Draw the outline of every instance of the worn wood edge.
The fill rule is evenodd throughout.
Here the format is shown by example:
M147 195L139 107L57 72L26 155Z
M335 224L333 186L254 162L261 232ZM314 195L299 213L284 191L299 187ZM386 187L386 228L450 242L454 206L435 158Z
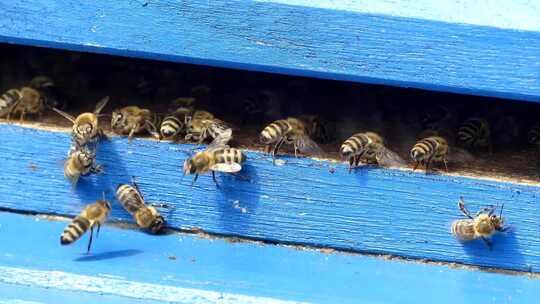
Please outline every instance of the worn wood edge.
M192 291L203 296L183 303L214 303L204 296L217 294L231 300L238 294L246 299L255 298L257 303L293 302L324 303L357 303L359 298L387 303L416 303L419 294L434 293L441 297L440 303L453 303L457 294L469 302L508 299L523 303L538 296L540 280L532 277L452 269L438 265L425 265L392 260L385 261L357 255L345 255L333 252L300 251L276 246L260 246L255 244L227 243L223 240L207 240L179 234L159 237L151 236L106 225L96 242L91 255L79 254L85 249L84 238L73 246L58 248L57 239L51 232L59 232L66 223L33 217L1 213L0 234L4 240L12 241L0 243L0 292L3 284L25 287L41 287L53 292L57 289L107 295L122 295L132 290L126 287L136 287L135 294L149 288L143 299L169 298L179 291L188 291L181 298L192 295ZM119 248L128 248L140 254L114 256ZM33 250L28 250L28 246L41 249L39 255L33 256ZM186 253L197 262L184 262ZM224 286L225 290L215 290L215 283ZM137 269L141 260L148 260L147 264ZM260 295L261 290L266 290L272 297ZM37 240L32 244L28 244L28 240L33 237ZM172 260L166 257L172 254L179 258ZM364 288L354 288L360 281ZM396 283L403 287L395 291ZM247 303L242 300L231 303ZM190 288L199 284L201 288ZM16 231L23 232L17 236ZM169 301L177 302L178 298Z
M73 10L82 15L79 20L91 20L79 32L73 30L44 32L47 28L59 27L55 20L62 20L62 27L71 21L73 15L67 15L61 10L54 11L44 22L48 22L49 26L39 26L28 23L17 27L7 22L4 32L0 31L0 40L4 42L111 54L116 55L208 65L294 75L428 89L468 94L534 101L540 101L540 85L538 73L533 69L537 52L535 50L540 33L458 23L448 23L425 19L411 19L389 15L374 15L353 10L337 10L306 6L297 6L274 2L257 2L239 1L227 4L219 2L208 3L203 1L178 4L163 0L144 5L134 2L103 5L91 4L86 9L71 5ZM325 32L328 27L307 32L309 39L299 40L289 28L280 33L280 25L292 17L290 27L295 27L301 21L319 15L325 16L316 21L335 20L344 14L354 21L376 20L375 24L358 25L350 20L350 39L337 39L334 33L328 33L328 42L318 40L308 33ZM407 43L413 45L402 54L397 51L398 47L385 51L380 46L368 44L364 55L361 45L356 49L351 49L352 42L365 34L377 36L410 27L415 27L419 37L438 36L428 41L421 39L413 43L410 38ZM125 24L137 24L139 14L143 14L145 21L148 13L167 18L165 31L182 44L181 50L172 48L168 39L165 46L153 47L155 32L145 34L140 32L146 27L141 24L133 34ZM230 14L241 10L243 21L265 6L269 6L263 13L275 12L276 16L267 16L278 30L268 31L267 24L251 27L247 34L242 32L244 23L236 21L237 17ZM119 44L122 39L107 40L100 29L110 26L108 17L123 12L114 21L115 26L131 33L133 37L132 42L144 39L131 46ZM34 8L29 9L18 3L13 6L6 5L5 11L23 16L11 20L33 20ZM231 44L236 51L215 53L210 47L198 49L195 40L224 45ZM443 51L455 50L457 45L468 45L463 48L469 52L455 51L458 57L469 54L468 58L452 62L451 57L435 46L448 42L448 47ZM178 33L166 27L176 23L181 27L187 25L186 31L191 34L177 37ZM507 60L510 44L516 50L527 53ZM325 45L345 46L327 54L319 47ZM426 78L416 73L403 73L414 69L435 73L430 77ZM432 27L437 22L439 29L430 34L423 33L424 29ZM405 23L386 30L387 21ZM215 12L228 14L224 24L223 18L212 18ZM405 54L406 59L391 63L393 57L401 57ZM47 6L42 2L34 0L36 7ZM362 54L359 60L354 60L351 54ZM282 59L267 60L279 53ZM320 22L307 22L308 25L317 27ZM446 65L438 65L440 60L449 60ZM125 16L125 10L133 10L131 16ZM458 31L448 29L455 26L464 28ZM388 44L393 38L384 40L383 47ZM516 58L531 60L517 63ZM518 39L524 34L529 35L527 39ZM400 33L399 37L416 34ZM425 27L417 27L422 23L430 24ZM59 38L57 32L67 32ZM344 65L340 62L348 60L352 62ZM409 59L416 62L408 67ZM381 26L381 32L372 33ZM486 45L479 48L478 41ZM406 62L405 66L392 68ZM493 58L482 63L488 56ZM28 28L24 32L18 28ZM130 36L124 33L121 38ZM478 39L485 36L491 39ZM463 65L463 61L472 65ZM97 11L101 14L88 13ZM494 63L500 67L493 68Z
M226 179L226 187L218 191L208 177L200 179L196 187L189 188L189 180L182 183L179 177L168 173L177 171L167 163L180 164L185 156L166 144L146 144L144 140L135 140L129 147L125 139L115 139L110 143L105 143L100 162L105 161L106 168L111 168L113 176L91 178L85 186L71 193L59 169L54 166L69 144L69 135L61 133L53 133L11 126L0 129L5 139L23 137L29 139L36 148L46 145L50 155L39 154L38 168L31 176L26 173L28 169L20 165L22 159L33 161L31 149L9 145L5 173L11 174L0 187L10 190L24 185L27 191L18 193L14 196L0 194L1 206L8 208L71 215L76 215L84 204L101 197L101 191L114 186L118 181L129 180L130 175L140 175L139 183L148 200L170 202L172 208L164 214L172 227L203 230L212 233L250 238L285 244L298 244L376 254L389 254L415 259L425 259L523 271L538 272L539 259L535 235L536 227L530 216L539 210L534 201L538 194L537 187L452 178L386 170L375 170L356 175L345 174L345 165L338 165L338 172L331 175L319 163L306 159L297 159L288 166L275 167L253 154L247 156L252 162L250 172L262 174L255 184L247 184L241 180ZM517 225L517 229L495 237L495 250L489 252L481 242L460 245L449 233L450 221L461 217L455 204L458 196L464 194L471 210L483 207L489 202L507 201L505 212L511 225ZM284 180L307 179L313 179L305 187L311 188L313 182L326 185L332 189L340 189L335 193L321 192L315 188L315 197L311 197L293 184L285 197L281 194ZM114 166L119 163L118 152L135 163L128 164L130 173L121 170L115 174ZM112 219L132 220L114 203ZM132 167L137 162L133 157L144 160L148 167ZM424 190L399 190L412 184ZM241 208L230 205L232 201L242 202ZM157 160L154 154L157 149L161 151ZM113 153L113 160L106 157L106 153ZM508 205L508 200L514 200L513 205ZM411 225L410 218L418 219ZM44 189L43 181L50 185ZM25 179L19 180L23 171ZM388 227L388 220L395 222ZM157 176L168 176L164 180ZM357 191L368 188L368 192Z
M220 240L231 244L240 243L262 246L268 246L266 245L281 247L293 250L302 251L318 252L323 254L367 257L381 260L426 265L447 267L451 269L456 269L468 271L477 271L489 273L510 275L525 276L531 279L540 279L540 273L525 271L520 271L488 267L484 267L456 262L446 262L434 261L427 259L413 259L400 256L385 254L372 254L365 252L360 252L349 250L312 246L300 244L273 242L241 236L233 236L209 232L198 229L180 229L168 227L163 230L161 234L162 235L193 236L199 239L212 240ZM68 223L75 217L62 215L41 213L5 208L0 207L0 213L3 212L38 218L49 221L55 221ZM139 229L136 224L123 221L113 220L108 220L104 226L112 227L120 229L135 230Z
M502 176L493 177L485 175L475 174L460 172L444 172L440 171L439 175L489 181L519 185L538 187L540 187L540 182L533 180L528 180L522 178L518 180L514 178ZM69 127L63 127L47 123L28 121L21 122L19 121L8 121L4 118L0 118L0 127L3 125L12 125L24 128L46 131L64 133L71 133L72 129ZM332 164L344 164L347 162L334 159L305 156L306 159L310 159L319 162L328 163L330 167ZM152 137L138 137L138 140L156 143L171 143L171 141L165 140L160 141ZM408 172L415 172L409 167L392 167L390 168L377 168L377 170L394 170ZM121 138L126 137L110 132L104 132L110 138ZM263 154L263 151L251 149L242 149L250 152ZM184 145L189 145L194 147L197 145L187 144L181 144Z

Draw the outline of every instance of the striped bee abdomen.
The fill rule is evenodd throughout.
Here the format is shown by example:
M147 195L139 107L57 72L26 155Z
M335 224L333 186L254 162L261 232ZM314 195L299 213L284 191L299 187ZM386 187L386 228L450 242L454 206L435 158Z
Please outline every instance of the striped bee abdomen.
M415 144L411 150L410 154L412 159L418 161L432 157L433 157L439 144L435 138L436 137L429 137L421 140Z
M345 141L342 145L340 149L340 152L343 157L352 156L361 153L364 146L368 143L369 139L368 138L365 134L361 133L357 133L352 136Z
M456 237L461 240L467 241L472 240L476 238L474 226L474 222L475 221L466 219L464 220L455 220L452 224L451 229L451 233Z
M287 120L278 120L272 123L263 129L260 135L260 140L262 143L269 144L277 141L284 137L291 128Z
M77 216L65 229L60 237L60 241L62 245L67 245L72 243L79 239L91 226L90 221L84 217L80 216Z
M7 115L11 110L14 105L22 98L22 95L20 91L15 89L11 89L6 92L0 96L0 117L3 116Z
M144 201L140 193L133 187L127 184L123 184L118 186L116 192L116 196L118 200L122 205L130 214L134 214L136 212L142 207L144 207Z
M477 141L486 139L489 135L489 127L488 123L484 119L476 118L470 118L461 125L458 130L458 140L463 143L467 145L473 145Z
M214 153L216 161L216 163L236 163L240 164L244 162L246 159L246 157L242 151L234 148L227 148L223 149L217 150Z
M183 128L184 124L179 118L174 115L169 115L164 118L161 124L160 131L161 135L165 138L171 138L177 136Z

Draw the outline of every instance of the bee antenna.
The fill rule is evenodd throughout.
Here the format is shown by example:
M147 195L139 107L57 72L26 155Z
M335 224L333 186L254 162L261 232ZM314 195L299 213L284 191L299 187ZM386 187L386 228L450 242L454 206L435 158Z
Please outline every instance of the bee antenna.
M500 214L499 217L502 217L503 207L504 209L504 202L501 206Z
M103 191L102 194L103 201L105 201L106 200L105 195L105 191Z

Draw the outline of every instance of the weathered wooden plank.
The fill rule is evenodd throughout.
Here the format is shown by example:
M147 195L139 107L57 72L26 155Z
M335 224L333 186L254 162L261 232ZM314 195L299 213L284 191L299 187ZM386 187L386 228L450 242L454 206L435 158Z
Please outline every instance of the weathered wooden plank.
M367 303L418 303L418 297L436 298L440 304L460 302L467 303L499 302L534 303L540 295L540 280L521 276L489 273L431 265L385 260L356 255L334 253L326 254L315 251L245 243L229 243L224 240L201 239L191 235L176 234L157 237L134 231L105 226L95 241L92 254L85 255L87 237L69 247L60 247L58 236L68 222L55 222L7 213L0 213L0 278L0 301L11 300L35 301L35 289L43 290L38 302L50 303L58 295L81 295L80 300L104 300L108 303L124 303L136 298L147 303L151 301L177 303L295 303L299 301L311 303L358 303L359 299Z
M258 152L247 152L248 160L241 177L218 176L221 188L217 189L209 175L200 177L195 186L190 187L191 177L182 178L181 167L192 146L136 139L130 146L125 139L117 137L101 145L97 160L105 166L106 174L82 180L75 191L63 177L62 163L69 145L69 133L51 132L4 124L0 128L2 169L0 173L0 207L31 211L76 215L84 204L100 198L104 190L111 199L117 184L128 182L135 175L148 201L166 202L172 207L163 212L170 226L180 228L199 227L208 232L254 238L285 243L296 243L366 252L393 254L407 257L456 262L525 271L539 271L540 257L537 216L540 212L537 202L540 188L531 186L451 176L426 175L408 171L379 169L363 170L348 175L345 164L337 165L335 172L331 173L327 162L289 158L284 166L273 166L270 159ZM449 234L450 221L461 217L456 204L459 196L464 196L472 211L494 204L505 202L505 215L513 231L495 237L494 250L489 252L481 241L462 245ZM132 221L116 202L111 216L115 219Z
M540 101L540 9L535 1L485 1L480 4L469 1L438 3L407 1L288 1L184 1L162 0L80 1L16 0L0 2L0 41L5 42L112 54L289 74L411 87L536 101Z

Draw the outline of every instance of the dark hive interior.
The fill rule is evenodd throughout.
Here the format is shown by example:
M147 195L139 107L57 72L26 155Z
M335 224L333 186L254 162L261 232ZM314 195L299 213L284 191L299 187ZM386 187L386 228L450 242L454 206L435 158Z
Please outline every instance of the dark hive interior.
M113 109L129 105L137 105L167 115L171 100L183 96L197 98L195 108L209 111L234 127L234 145L245 148L263 149L258 139L261 131L267 124L277 119L305 115L315 115L324 127L325 135L313 140L318 141L328 159L340 159L338 152L343 141L356 132L375 131L384 137L387 147L397 153L412 166L409 153L412 146L436 120L437 132L447 138L450 144L449 167L450 172L511 179L519 181L535 181L540 179L540 165L537 147L529 142L527 134L534 124L539 123L540 104L525 102L446 93L280 75L147 60L10 45L0 45L0 80L2 92L26 85L34 76L45 75L53 79L66 104L65 110L75 115L84 111L91 111L97 100L107 95L112 99L103 112L110 114ZM454 140L460 123L471 117L482 117L488 121L491 129L492 153L485 149L464 149ZM71 124L51 110L44 112L41 123L67 127ZM37 116L28 116L26 120L33 123L39 120Z

